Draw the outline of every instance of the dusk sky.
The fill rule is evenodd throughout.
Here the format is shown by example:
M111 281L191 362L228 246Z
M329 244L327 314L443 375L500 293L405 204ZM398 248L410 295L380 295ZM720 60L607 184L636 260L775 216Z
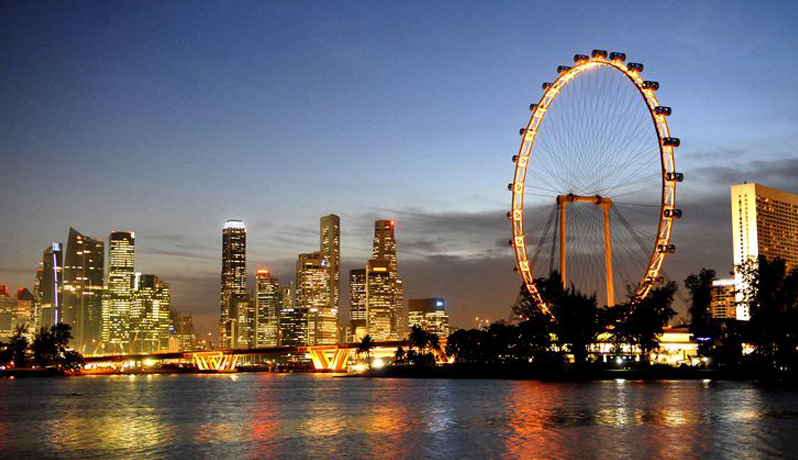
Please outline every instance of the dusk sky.
M406 298L445 296L454 325L474 327L474 317L507 318L520 285L508 243L512 228L504 216L510 205L511 157L519 148L518 129L529 120L528 105L541 96L540 83L556 78L556 67L596 48L626 52L630 60L645 63L644 77L661 82L660 101L674 109L670 131L682 140L675 162L687 179L679 189L678 204L685 212L675 231L676 254L665 261L668 274L678 280L706 265L725 275L732 267L729 185L748 180L798 193L798 5L794 2L430 2L5 2L0 12L0 284L32 288L36 267L48 242L65 242L70 227L106 241L111 230L136 231L136 271L157 274L171 284L174 309L193 312L198 333L216 332L220 305L221 229L225 219L242 218L248 227L248 272L266 265L284 282L293 280L297 253L318 250L318 217L335 212L342 222L342 293L348 269L364 265L370 254L374 219L396 218L400 275L406 280Z

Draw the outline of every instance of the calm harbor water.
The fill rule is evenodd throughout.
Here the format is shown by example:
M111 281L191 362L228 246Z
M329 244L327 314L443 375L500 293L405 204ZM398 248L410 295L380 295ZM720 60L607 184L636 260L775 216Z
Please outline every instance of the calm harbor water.
M657 382L610 381L574 384L487 380L421 380L334 378L328 375L217 375L96 376L59 379L0 379L0 458L377 458L381 460L412 458L575 458L579 459L652 458L704 458L755 459L798 457L798 391L768 390L747 383L687 381Z

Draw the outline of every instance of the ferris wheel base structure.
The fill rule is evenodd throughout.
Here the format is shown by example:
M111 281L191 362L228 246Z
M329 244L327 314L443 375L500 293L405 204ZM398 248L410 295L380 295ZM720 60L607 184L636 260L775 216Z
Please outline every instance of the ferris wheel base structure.
M535 171L533 164L536 142L544 130L543 123L549 109L556 110L552 105L563 90L590 70L603 69L620 72L635 87L650 118L651 134L655 147L658 166L656 171L659 202L650 206L659 208L653 245L648 246L645 267L633 290L631 302L638 302L646 297L653 286L663 280L660 275L665 257L675 252L675 246L671 243L674 221L682 216L682 211L676 208L676 186L685 176L675 169L674 151L680 144L680 139L671 136L667 121L672 112L671 108L660 105L656 93L659 88L658 82L644 80L641 76L644 66L638 63L626 63L626 54L595 49L590 56L578 54L574 56L574 66L558 66L559 76L554 82L542 84L544 92L539 101L530 105L531 117L526 127L520 130L522 140L518 154L513 156L515 167L513 182L507 186L512 193L512 206L506 217L512 222L513 238L510 243L514 249L517 263L515 271L519 273L532 299L541 311L549 313L548 306L536 284L534 260L530 260L527 250L525 227L524 201L527 190L527 174L529 170L544 177L552 170ZM573 186L555 190L559 225L559 267L561 280L564 286L569 282L567 208L577 203L592 203L601 209L603 228L603 264L607 305L615 305L612 242L613 234L610 219L616 197L612 193L590 194L565 192ZM584 129L595 125L573 122L574 126ZM571 92L581 96L585 90L581 87ZM566 158L558 160L567 165L573 162ZM571 129L574 136L583 135L579 130ZM582 109L586 112L594 106L587 105ZM588 171L593 174L602 174L598 171Z

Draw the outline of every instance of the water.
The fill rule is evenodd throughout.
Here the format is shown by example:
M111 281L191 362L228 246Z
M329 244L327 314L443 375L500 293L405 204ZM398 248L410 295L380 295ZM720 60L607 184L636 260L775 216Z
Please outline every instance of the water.
M0 379L0 458L377 458L381 460L435 458L615 459L620 458L718 458L741 459L790 458L798 457L798 392L768 390L746 383L689 381L653 382L608 381L579 384L544 383L531 381L359 379L308 375L243 374L221 375L98 376L61 379Z

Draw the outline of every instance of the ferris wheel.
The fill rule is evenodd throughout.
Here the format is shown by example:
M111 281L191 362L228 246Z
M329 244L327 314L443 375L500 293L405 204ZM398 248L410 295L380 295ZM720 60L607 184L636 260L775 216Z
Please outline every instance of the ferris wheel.
M674 152L681 140L671 136L667 121L673 110L660 104L656 95L660 83L642 79L643 64L628 62L624 53L593 50L590 56L576 54L573 66L559 66L556 81L542 84L543 94L539 101L530 105L531 117L526 127L521 129L522 142L518 154L512 157L515 167L513 182L507 186L512 193L512 207L507 216L512 223L513 235L510 245L515 249L517 268L533 300L542 311L549 312L546 301L536 284L536 279L557 271L564 286L572 283L582 292L595 295L605 305L615 305L619 294L626 293L633 302L643 299L652 287L662 282L661 272L664 258L676 251L671 239L675 221L683 212L676 208L676 185L685 177L675 169Z

